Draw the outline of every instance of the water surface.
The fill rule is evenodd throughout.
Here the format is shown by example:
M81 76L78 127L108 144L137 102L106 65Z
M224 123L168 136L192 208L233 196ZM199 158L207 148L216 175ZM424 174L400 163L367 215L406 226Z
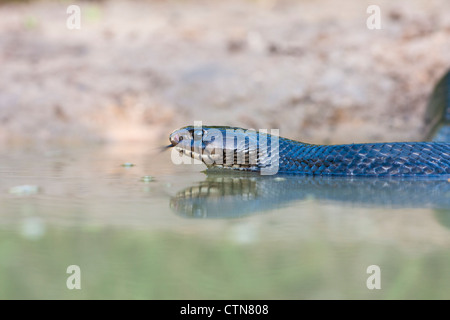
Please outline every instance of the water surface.
M170 152L159 154L147 146L130 144L90 148L14 149L1 153L0 180L1 215L0 222L0 298L101 299L289 299L340 298L377 299L450 298L450 183L446 181L431 181L311 178L301 177L260 177L253 175L205 174L203 165L174 165L170 160ZM81 270L81 290L69 290L66 285L68 265L78 265ZM366 285L367 267L378 265L381 271L381 289L369 290Z

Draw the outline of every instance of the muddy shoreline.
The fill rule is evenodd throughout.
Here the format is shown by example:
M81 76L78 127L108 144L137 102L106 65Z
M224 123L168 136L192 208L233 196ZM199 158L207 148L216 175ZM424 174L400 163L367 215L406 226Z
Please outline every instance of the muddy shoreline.
M368 1L347 1L339 11L333 1L241 1L219 2L193 1L183 2L135 1L81 2L81 30L69 30L66 26L66 4L52 1L0 4L0 64L2 68L0 80L0 141L3 146L14 144L87 144L105 142L147 142L152 145L163 144L172 130L199 120L206 124L241 126L247 128L280 128L280 135L313 143L337 143L421 140L424 134L423 121L427 100L435 83L450 66L450 19L446 13L449 5L446 1L380 1L382 30L369 30L366 26Z

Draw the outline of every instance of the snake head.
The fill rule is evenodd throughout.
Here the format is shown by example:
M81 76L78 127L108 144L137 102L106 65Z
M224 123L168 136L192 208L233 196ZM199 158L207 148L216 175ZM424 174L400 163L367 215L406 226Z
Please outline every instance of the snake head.
M246 130L241 128L233 127L201 126L203 127L188 126L176 130L170 134L169 140L176 151L182 154L201 161L209 168L213 167L228 168L239 170L249 170L253 171L258 169L258 159L257 155L258 149L258 132L253 130Z
M176 130L171 133L169 137L170 142L172 147L182 155L186 155L194 159L203 161L203 157L204 151L209 143L214 141L207 141L207 131L201 127L187 126Z
M248 130L236 127L212 126L186 126L171 133L169 139L175 150L182 154L201 161L209 168L224 168L237 170L254 171L259 171L265 168L273 166L273 162L275 153L267 153L268 150L278 151L278 145L274 146L274 140L278 143L278 139L273 138L270 134L264 133L249 129Z

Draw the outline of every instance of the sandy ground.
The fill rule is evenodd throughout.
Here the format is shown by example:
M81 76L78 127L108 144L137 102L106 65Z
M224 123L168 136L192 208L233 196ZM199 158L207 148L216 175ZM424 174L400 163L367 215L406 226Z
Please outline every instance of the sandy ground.
M131 1L79 2L81 10L81 30L69 30L66 26L68 2L0 3L0 141L4 147L13 143L88 143L106 141L146 141L155 145L166 143L168 134L175 128L201 120L204 124L231 125L249 128L280 128L280 135L309 142L327 143L418 140L424 136L423 119L427 99L436 81L450 65L450 4L447 0L377 1L381 9L381 30L369 30L366 25L368 2L358 0L337 2L329 0L307 1Z

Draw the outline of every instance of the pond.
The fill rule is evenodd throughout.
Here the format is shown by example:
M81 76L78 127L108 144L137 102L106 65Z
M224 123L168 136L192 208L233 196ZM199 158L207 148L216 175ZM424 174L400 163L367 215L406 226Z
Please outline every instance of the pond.
M385 179L343 179L282 176L263 177L247 174L204 173L204 165L176 165L171 162L170 152L158 152L148 146L140 144L119 144L92 147L16 148L1 153L0 174L1 215L0 220L0 299L9 299L320 299L352 298L357 299L450 299L450 181L440 181ZM77 266L80 289L69 289L70 267Z

